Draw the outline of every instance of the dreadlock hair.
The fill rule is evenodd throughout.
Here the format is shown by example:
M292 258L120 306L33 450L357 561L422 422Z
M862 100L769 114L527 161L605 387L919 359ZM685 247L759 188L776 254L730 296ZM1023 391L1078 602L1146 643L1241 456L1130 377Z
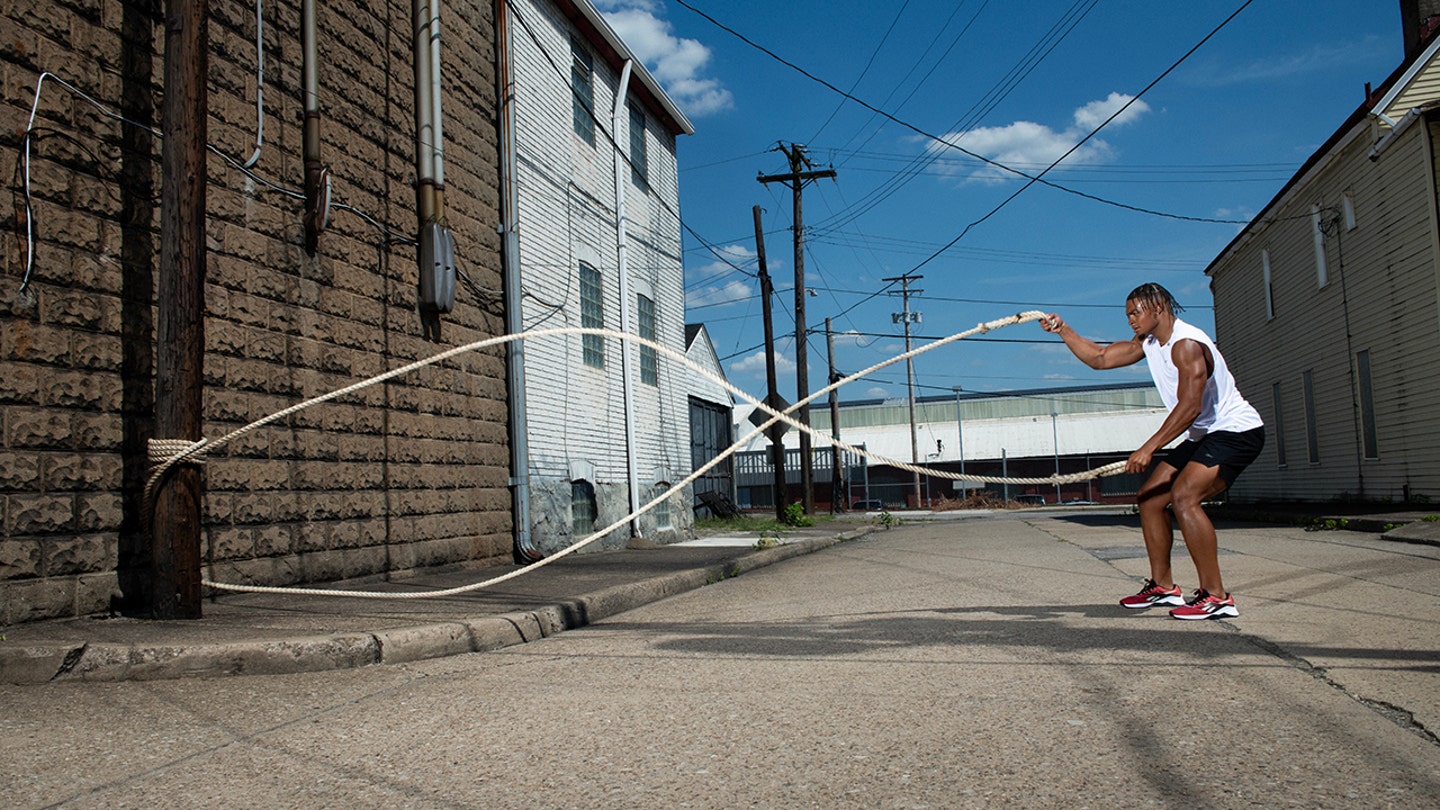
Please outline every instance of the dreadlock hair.
M1171 293L1158 283L1150 282L1141 285L1130 292L1126 299L1127 303L1133 301L1149 307L1168 310L1173 316L1184 310L1176 301Z

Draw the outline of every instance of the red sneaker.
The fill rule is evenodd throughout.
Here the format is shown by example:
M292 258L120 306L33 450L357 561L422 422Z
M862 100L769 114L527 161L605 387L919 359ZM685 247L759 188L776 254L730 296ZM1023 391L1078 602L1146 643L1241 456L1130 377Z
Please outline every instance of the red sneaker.
M1152 579L1146 579L1141 590L1135 595L1126 597L1120 600L1120 606L1131 609L1141 609L1164 605L1184 606L1183 592L1177 584L1168 589L1162 588Z
M1217 619L1227 617L1237 617L1238 613L1233 596L1229 594L1223 599L1210 594L1203 589L1198 589L1195 593L1194 599L1182 606L1169 611L1172 618L1184 620L1196 620Z

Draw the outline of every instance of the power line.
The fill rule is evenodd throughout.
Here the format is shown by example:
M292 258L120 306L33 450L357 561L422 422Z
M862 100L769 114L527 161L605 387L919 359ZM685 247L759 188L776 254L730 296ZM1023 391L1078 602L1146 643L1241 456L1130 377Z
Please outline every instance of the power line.
M1037 183L1086 199L1138 213L1177 220L1219 224L1248 224L1248 220L1237 220L1180 215L1131 205L1073 189L1025 172L966 149L899 118L894 115L842 90L727 26L684 0L674 0L677 4L687 8L715 26L805 77L915 133L1006 172L1028 180L1025 188ZM1181 62L1254 1L1248 0L1182 58ZM1178 61L1162 74L1161 79L1178 66Z

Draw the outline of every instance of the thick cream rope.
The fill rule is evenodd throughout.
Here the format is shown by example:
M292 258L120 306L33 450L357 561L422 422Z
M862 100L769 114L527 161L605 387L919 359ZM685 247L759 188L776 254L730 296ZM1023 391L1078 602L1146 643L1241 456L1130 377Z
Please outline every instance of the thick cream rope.
M779 421L882 464L936 477L985 483L1054 484L1087 480L1123 471L1123 461L1086 472L1045 478L1000 478L957 474L929 469L871 453L822 435L791 417L792 412L850 382L869 375L892 364L976 334L987 333L993 329L1047 318L1041 311L1028 311L980 324L973 328L941 339L883 361L837 381L779 412L674 350L650 340L605 329L577 327L556 328L495 337L462 345L320 396L314 397L255 421L214 440L151 440L152 463L167 450L173 453L154 469L145 484L144 507L146 526L150 521L156 483L178 463L198 463L209 450L218 448L246 434L309 407L331 400L464 353L520 340L572 334L590 334L612 337L646 346L684 364L770 415L769 419L673 486L672 490L681 490ZM450 596L484 588L509 580L570 555L649 511L670 496L670 492L661 493L635 511L598 530L557 553L515 571L483 581L448 589L418 592L382 592L228 584L202 579L202 585L221 590L258 593L278 593L382 599L428 598Z

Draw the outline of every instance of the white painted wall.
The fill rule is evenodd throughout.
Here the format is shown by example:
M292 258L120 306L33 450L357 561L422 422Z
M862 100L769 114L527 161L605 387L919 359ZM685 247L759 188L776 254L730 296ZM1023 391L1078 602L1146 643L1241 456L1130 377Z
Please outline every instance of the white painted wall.
M512 0L516 18L513 29L520 266L524 296L521 313L526 330L582 325L577 270L582 261L601 272L605 328L621 330L621 305L629 309L632 329L639 329L635 294L643 294L655 301L657 341L679 352L684 352L684 312L675 139L649 110L645 110L649 185L645 190L631 182L629 167L622 163L627 213L627 263L631 287L629 301L620 301L614 144L629 151L629 112L621 112L620 130L607 137L620 69L606 63L599 49L593 48L596 133L593 147L573 132L571 22L548 0ZM525 367L534 541L545 551L557 550L570 542L569 496L572 476L584 475L596 488L601 526L629 512L621 348L619 339L607 339L604 369L584 365L581 335L537 339L526 344ZM661 355L658 387L639 382L639 350L631 354L640 503L648 502L654 483L679 481L689 468L687 374ZM623 544L630 534L622 529L601 543L603 548ZM673 512L689 511L691 498L676 496ZM694 515L671 514L675 526L690 526Z

